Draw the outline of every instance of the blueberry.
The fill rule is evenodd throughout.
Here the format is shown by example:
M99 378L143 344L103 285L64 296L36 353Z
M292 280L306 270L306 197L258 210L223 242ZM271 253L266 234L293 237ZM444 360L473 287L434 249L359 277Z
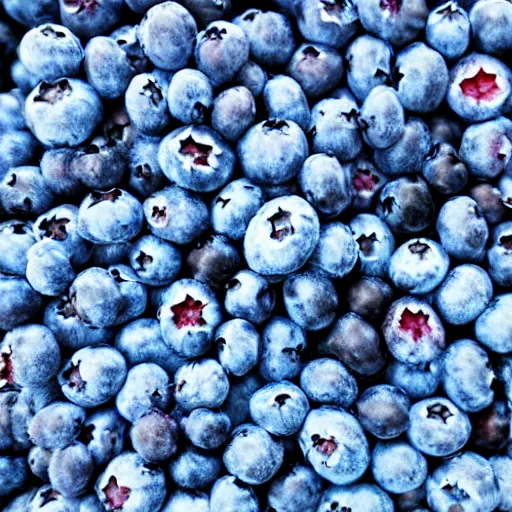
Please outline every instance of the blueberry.
M228 415L233 427L250 420L249 405L249 400L253 393L262 387L265 384L257 372L252 372L237 380L233 380L230 386L230 391L222 409Z
M470 43L471 37L471 26L469 17L466 11L454 1L450 0L431 11L428 17L425 30L427 42L447 59L458 59L465 53Z
M426 301L410 296L406 296L394 302L388 310L382 326L382 330L388 349L396 360L406 364L414 365L431 362L445 348L445 330L443 324L434 310Z
M278 75L271 78L266 84L263 90L263 96L266 109L269 118L285 119L295 122L304 132L309 128L310 120L310 110L306 96L299 83L292 78L284 75Z
M186 436L196 447L207 450L212 450L220 447L227 441L231 428L231 421L228 415L223 412L218 412L205 408L196 408L186 417L181 420L181 426Z
M163 172L172 182L185 189L197 192L211 192L220 188L228 182L233 174L235 162L235 154L229 145L215 131L205 126L185 126L172 132L162 140L159 148L158 159Z
M74 196L82 192L84 188L83 184L80 180L80 176L71 171L71 163L76 154L74 149L66 148L60 148L56 149L47 149L42 156L40 163L41 172L48 186L54 194L59 196L68 195Z
M23 130L11 130L0 133L0 178L3 178L8 172L10 168L29 164L34 157L37 146L37 142L30 132Z
M311 206L303 199L297 196L292 195L276 198L264 204L249 223L244 240L244 254L250 269L264 276L276 276L288 274L300 269L307 261L312 254L319 239L320 229L317 215Z
M54 402L36 412L29 424L28 433L32 442L37 446L43 449L52 450L69 446L79 436L86 417L85 410L78 406L67 402Z
M29 284L24 278L17 276L13 276L0 274L0 329L7 331L29 320L42 307L42 301L41 297Z
M475 448L483 453L495 453L499 450L507 445L510 433L510 414L507 404L503 401L496 400L491 406L479 412L472 415L472 443ZM508 453L510 456L510 449Z
M148 464L138 454L131 452L124 452L112 460L96 482L95 489L99 499L106 510L114 510L121 509L126 512L150 512L161 509L165 500L167 492L164 472L157 466Z
M369 320L375 320L383 317L393 299L393 288L380 278L363 276L352 284L352 286L348 289L346 298L349 311Z
M301 355L307 346L306 335L302 328L289 319L282 317L273 317L268 323L263 331L262 342L262 353L260 361L259 371L262 377L267 381L279 381L285 379L292 379L299 375L303 365L301 359Z
M493 243L487 253L487 257L489 265L488 272L495 283L504 286L512 286L512 271L510 254L512 237L512 224L508 221L497 226L494 231L493 236Z
M392 48L387 42L368 34L364 34L356 38L348 47L345 56L348 63L347 76L347 83L355 97L360 101L364 101L372 89L380 85L384 85L391 75L391 58L393 54Z
M396 361L391 362L386 369L386 381L392 385L402 389L413 399L420 399L433 395L436 391L441 381L442 370L441 355L439 359L436 359L428 363L413 366Z
M512 10L507 2L500 0L495 0L491 2L476 1L470 11L469 19L471 23L472 36L477 46L485 53L500 55L505 55L512 47L512 41L511 36L506 28L512 17Z
M0 128L4 131L9 131L24 130L26 127L23 117L24 97L23 92L18 89L12 89L11 91L0 93ZM0 25L0 35L2 32L3 25ZM16 46L16 41L14 41L14 49Z
M357 510L361 512L391 512L395 511L392 499L381 488L373 484L364 483L345 486L333 485L327 488L322 495L318 508L318 512L340 512L344 510Z
M299 126L292 121L273 119L269 119L252 127L239 142L237 150L241 166L246 177L254 182L269 185L277 185L289 181L297 175L304 161L308 155L308 148L306 136Z
M25 276L29 250L34 244L37 241L32 233L32 227L29 223L17 220L11 220L0 223L0 272L22 276Z
M144 203L143 208L145 217L151 231L155 236L180 245L189 243L201 235L209 227L209 214L207 206L199 196L177 186L171 186L162 189L152 194Z
M270 317L274 309L276 301L275 293L265 278L256 273L249 270L242 270L233 276L226 286L227 289L225 299L224 306L227 312L232 316L236 318L241 318L256 324L260 324Z
M187 363L178 369L174 376L175 390L174 394L176 402L186 411L190 411L198 407L219 408L225 401L229 392L230 387L228 378L221 365L215 359L203 359L201 360Z
M188 448L169 463L169 474L174 483L184 489L202 490L210 488L220 475L222 467L221 459L215 455L208 454L193 448Z
M408 436L412 445L426 455L437 457L445 457L458 451L468 442L471 431L471 424L467 415L446 398L438 397L433 397L414 403L409 412L409 423Z
M137 37L137 27L132 25L123 25L112 32L109 37L113 39L120 48L124 51L131 66L136 73L141 73L147 70L149 62L142 49L139 41Z
M47 449L42 448L35 446L29 450L27 459L31 472L40 479L45 482L49 482L48 469L52 451Z
M38 140L47 147L78 146L88 139L101 121L103 114L103 108L99 97L94 89L88 84L78 79L68 78L63 78L57 81L49 82L42 81L27 97L25 108L25 116L27 125Z
M12 80L17 87L25 94L27 94L37 85L38 81L37 77L28 72L19 59L17 59L12 62L10 69L10 72Z
M419 238L415 239L411 239L398 248L393 254L390 261L389 272L389 276L395 286L404 291L413 294L425 294L430 292L436 288L444 279L448 271L450 263L448 255L440 244L432 240L424 238Z
M369 444L359 423L351 414L341 409L328 406L324 406L309 412L298 438L300 446L305 457L319 475L332 483L339 485L347 485L354 482L360 478L367 468L370 462Z
M506 212L506 206L504 205L500 190L489 183L480 183L471 188L470 193L470 197L476 201L485 218L490 225L498 224L503 218Z
M84 50L78 37L66 27L55 24L47 23L38 26L26 32L19 45L19 53L20 61L27 70L39 80L55 80L65 77L77 76L84 56Z
M56 21L59 15L58 10L58 5L55 0L33 1L23 4L15 0L7 0L3 5L6 13L15 20L27 27L34 27L42 23Z
M300 386L309 399L315 402L326 404L333 404L348 409L354 404L358 394L358 385L356 380L347 369L343 363L329 358L321 358L319 359L314 359L305 365L300 375Z
M184 5L195 17L204 27L213 21L223 18L231 12L232 4L231 0L180 0L182 5Z
M267 431L260 427L250 424L242 424L233 431L232 438L225 450L223 456L223 462L229 472L244 483L257 485L262 484L270 480L277 472L281 466L283 461L284 451L282 443L273 439Z
M162 510L162 512L186 512L192 510L199 512L210 512L209 503L209 498L207 494L194 491L178 490L172 493Z
M319 346L320 354L332 355L336 357L351 370L363 376L367 376L376 374L383 368L385 361L385 357L380 345L380 341L379 334L373 326L354 313L347 313L336 321L333 325L329 333Z
M391 439L397 437L407 430L408 426L408 413L410 406L410 401L406 393L399 388L385 384L368 387L362 394L357 402L357 414L360 422L364 429L379 439Z
M253 61L249 60L239 70L235 77L235 81L249 89L255 98L259 97L263 91L266 83L268 79L267 74L260 66Z
M487 120L500 115L506 107L506 103L512 89L510 83L511 71L506 65L496 58L481 53L472 53L459 60L450 72L450 81L446 97L447 102L451 109L463 119L472 123Z
M220 325L215 332L215 342L217 349L218 360L226 372L239 377L245 375L256 366L260 358L261 346L260 335L252 324L246 320L235 318Z
M493 469L500 494L500 503L499 508L506 509L511 507L512 493L510 474L512 459L507 456L502 456L498 455L488 459Z
M10 384L15 384L21 386L39 386L50 380L57 373L60 362L60 348L51 330L44 326L36 324L25 324L6 333L0 345L0 387Z
M457 507L470 510L478 510L490 512L498 507L500 500L499 490L491 464L486 459L472 452L465 452L445 462L437 468L427 480L427 499L430 507L435 510L447 511L451 508Z
M475 333L477 340L491 351L499 353L507 353L512 350L511 345L512 322L510 316L507 312L512 302L512 294L505 293L497 296L493 299L487 308L478 318L475 323Z
M458 196L447 201L440 210L438 215L436 227L441 243L449 255L464 261L477 262L482 260L485 254L485 248L489 234L488 226L476 202L468 196Z
M211 123L213 128L227 140L234 142L238 141L254 123L256 116L256 104L252 93L247 87L241 86L237 86L225 90L215 98L211 115Z
M252 487L243 482L236 477L228 475L223 477L216 481L212 488L210 496L210 512L258 512L260 509L257 495Z
M214 87L218 87L232 80L249 58L250 48L250 43L249 39L243 30L238 25L221 20L210 23L203 32L202 30L197 36L197 41L195 51L195 58L199 71L207 75Z
M2 455L0 458L0 470L2 475L2 479L0 485L0 496L6 496L24 487L29 475L28 470L27 463L24 457L14 457L6 455Z
M334 321L338 307L338 295L333 283L328 277L316 272L306 272L301 274L294 274L288 277L283 286L283 299L286 310L290 318L298 325L307 331L315 331L326 328Z
M71 505L72 500L64 497L61 493L54 489L49 484L32 490L32 495L28 504L25 504L25 511L27 506L32 508L28 510L33 510L38 512L42 510L46 507L48 510L48 503L55 510L58 512L65 512ZM17 508L15 512L19 512Z
M336 88L341 81L344 70L342 56L332 48L328 46L316 43L303 43L294 53L289 63L288 70L288 74L299 83L308 98L317 98Z

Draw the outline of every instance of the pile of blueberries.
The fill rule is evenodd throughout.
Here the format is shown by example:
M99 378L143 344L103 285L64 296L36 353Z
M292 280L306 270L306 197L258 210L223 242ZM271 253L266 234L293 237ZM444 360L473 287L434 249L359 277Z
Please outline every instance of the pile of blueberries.
M0 12L0 509L4 512L512 512L512 3L508 0L467 0L438 3L434 0L3 0Z

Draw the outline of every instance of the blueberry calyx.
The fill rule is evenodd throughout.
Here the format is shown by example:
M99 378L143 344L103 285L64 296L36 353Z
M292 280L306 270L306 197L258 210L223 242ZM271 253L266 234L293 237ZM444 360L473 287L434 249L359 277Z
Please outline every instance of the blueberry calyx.
M62 241L66 239L68 235L66 225L71 221L67 218L57 219L55 215L50 219L44 218L39 225L39 230L42 237L47 238L54 240Z
M187 294L185 300L178 304L171 306L171 310L174 314L173 319L179 330L180 329L189 326L202 326L206 324L206 322L202 316L202 311L207 304L203 304L200 300L195 300L194 298Z
M200 143L195 141L192 136L188 136L186 139L180 141L180 153L183 155L192 157L194 165L209 166L208 158L212 152L213 147L209 145Z
M53 83L46 82L42 81L38 88L39 93L34 98L34 102L46 102L50 104L54 104L61 100L66 96L70 95L72 91L72 87L67 79L62 79L58 81Z
M142 92L140 94L147 96L151 102L154 106L158 106L163 99L163 95L160 87L156 83L156 82L150 79L142 88Z
M446 423L447 419L453 416L453 413L445 405L437 403L427 408L427 417L433 419L440 420L444 423Z
M473 76L465 79L460 82L459 86L464 96L470 97L474 99L479 103L484 100L486 101L490 101L496 98L501 92L501 90L496 81L497 74L487 73L481 66L477 73Z
M111 510L122 510L124 503L130 498L131 489L127 487L121 486L118 485L116 476L110 476L107 486L102 489L106 497L106 501L109 505Z
M373 244L379 241L375 233L371 233L368 237L364 233L356 240L361 250L365 256L369 256L373 251Z
M294 228L290 221L291 213L283 210L279 207L277 212L273 215L267 219L271 223L272 227L272 231L270 237L275 240L281 241L288 236L292 235L296 232Z
M352 181L354 187L358 192L365 191L373 191L381 179L370 170L366 169L359 169L355 174Z
M414 313L407 308L405 308L399 321L399 325L401 330L409 332L415 342L419 340L427 333L431 333L432 329L428 323L430 315L423 313L422 309L415 313Z
M311 438L313 445L316 450L329 457L337 450L337 444L332 435L329 439L323 438L318 434L314 434Z
M409 251L413 254L415 254L419 255L420 259L423 259L430 251L430 247L429 245L419 241L416 241L408 246Z

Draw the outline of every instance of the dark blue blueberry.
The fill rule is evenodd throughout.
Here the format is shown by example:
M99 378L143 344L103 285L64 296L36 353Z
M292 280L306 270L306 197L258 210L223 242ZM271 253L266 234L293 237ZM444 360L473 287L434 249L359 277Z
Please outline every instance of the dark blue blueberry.
M506 213L507 209L504 203L500 190L490 183L482 182L472 187L469 193L470 197L476 201L481 211L489 225L495 225L502 221ZM493 238L497 238L494 234Z
M227 414L231 421L233 427L245 422L250 421L249 400L253 393L262 387L264 383L258 373L252 372L237 381L233 380L229 393L222 410Z
M42 307L42 300L41 295L36 292L23 277L0 274L0 329L6 331L24 323L32 317Z
M393 288L385 281L377 277L371 277L363 276L354 282L348 290L346 299L349 310L364 318L371 320L378 320L382 318L386 312L393 299L394 293Z
M59 14L58 2L55 0L31 0L28 2L21 2L18 0L8 0L3 3L3 7L8 15L18 22L27 27L35 27L43 23L57 21Z
M0 180L6 175L11 168L30 164L35 154L37 147L37 142L30 132L23 130L9 130L7 131L0 131Z
M227 441L231 428L231 421L228 415L223 412L218 412L205 408L196 408L187 416L181 420L181 426L186 436L193 444L199 448L207 450L212 450L220 447Z
M267 74L260 66L249 59L241 68L235 77L235 81L249 89L255 98L261 95L268 79Z
M386 381L390 384L405 391L412 399L419 399L431 396L435 393L441 381L442 366L441 357L425 364L413 366L396 361L392 361L388 366L386 370Z
M188 448L170 462L168 470L172 481L180 487L187 489L200 490L208 489L217 480L221 473L222 469L222 461L218 456L192 448Z
M0 458L0 471L2 475L0 486L0 496L6 496L23 488L28 480L29 474L27 462L25 457L15 457L7 455L2 455Z
M41 172L47 184L54 194L61 196L74 196L82 192L84 188L79 175L75 175L71 170L71 163L76 153L74 149L66 148L61 148L57 149L47 149L42 156L40 163Z

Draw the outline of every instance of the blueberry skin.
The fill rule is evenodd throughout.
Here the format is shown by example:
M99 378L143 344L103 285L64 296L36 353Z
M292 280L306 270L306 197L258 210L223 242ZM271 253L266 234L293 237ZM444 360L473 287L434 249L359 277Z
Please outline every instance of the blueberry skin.
M30 30L25 34L20 43L19 50L19 55L21 62L29 72L41 80L56 80L63 77L77 76L84 56L84 50L78 38L66 27L59 25L47 23Z
M442 381L446 393L452 402L465 412L471 413L480 411L493 403L494 391L491 387L495 377L486 351L472 340L464 339L456 341L449 346L443 356L443 364Z
M268 491L267 498L269 506L280 512L292 512L298 510L305 512L315 512L320 501L322 489L322 480L312 469L304 465L295 465L283 475L273 480Z
M7 0L3 5L6 13L12 18L26 27L35 27L46 22L56 22L59 16L58 9L58 4L55 0L33 1L23 4L14 0Z
M177 277L180 273L182 260L181 253L179 249L170 243L163 240L153 235L145 235L137 240L130 249L128 256L129 262L139 281L145 284L153 286L162 286L171 284Z
M74 404L66 402L53 402L45 407L41 408L33 417L28 426L28 433L32 442L37 446L44 449L53 450L69 446L79 435L86 418L86 413L84 409Z
M0 458L0 470L2 474L2 481L0 487L0 496L9 496L11 493L20 489L24 486L29 476L28 468L26 460L24 457L14 457L6 455L2 455Z
M217 348L217 356L220 363L228 375L230 374L239 377L245 375L256 366L260 359L261 347L260 335L254 326L246 320L235 318L220 325L215 332L215 344Z
M99 467L104 467L114 458L122 452L127 435L127 424L115 410L110 408L99 408L90 414L85 421L81 438L85 443L95 465Z
M180 487L187 489L200 490L204 490L210 488L220 475L222 468L222 463L219 457L201 451L194 448L188 448L170 462L168 470L172 481Z
M275 383L270 383L254 393L250 399L249 404L251 417L255 423L266 430L271 434L278 436L287 436L297 433L300 429L309 411L309 405L307 397L300 388L288 381L283 381Z
M116 399L116 407L120 415L129 422L133 422L153 408L157 408L164 411L170 403L171 397L169 376L162 368L153 363L141 363L131 368L128 372L124 385L117 394Z
M245 178L241 178L230 182L222 189L212 201L211 210L211 221L215 232L226 236L233 240L241 240L244 236L248 224L251 219L257 212L264 202L264 197L262 189Z
M392 499L379 486L372 484L363 483L343 486L332 485L325 490L321 497L317 512L327 512L338 509L339 507L356 510L363 512L394 512L395 508Z
M137 73L141 73L147 70L149 62L143 51L137 38L137 26L129 25L125 25L118 28L111 33L109 37L113 39L124 52L125 52L132 67Z
M347 83L354 96L362 103L374 87L385 84L386 80L391 76L391 59L393 55L392 47L385 41L369 34L365 34L356 38L348 47L345 56L348 63L347 70Z
M231 421L228 415L221 411L219 412L205 408L196 408L186 417L181 420L181 428L187 437L196 447L207 450L213 450L222 446L228 439L231 428Z
M437 291L434 299L436 307L444 321L453 325L464 325L469 323L476 319L488 306L493 296L493 286L490 278L485 270L475 265L469 264L463 264L452 269ZM468 294L471 294L471 300L467 300Z
M58 196L69 195L74 196L83 192L84 186L80 179L80 176L71 171L71 163L76 154L74 149L68 148L60 148L58 149L47 149L42 156L40 163L41 172L47 183L49 188Z
M376 0L358 0L356 4L361 24L366 31L383 39L396 46L401 46L410 42L417 38L420 32L422 32L425 26L429 10L424 0L406 0L400 3L390 2L381 3Z
M304 161L308 155L308 146L306 136L300 127L292 121L275 119L270 119L252 127L238 143L237 152L244 175L253 182L269 185L276 185L289 181L297 175Z
M248 62L250 50L250 44L249 39L243 30L235 24L221 20L211 22L203 31L197 35L195 51L195 58L198 70L208 76L213 86L218 87L227 82L231 81L240 70L244 64Z
M55 297L64 293L76 277L68 255L66 253L63 245L52 240L44 240L33 245L27 254L28 260L26 272L27 281L35 290L43 295Z
M454 257L463 261L476 262L481 261L485 254L485 249L489 234L488 225L477 204L474 200L466 196L459 196L449 199L441 208L437 220L436 227L441 243L449 255Z
M163 139L159 146L158 159L163 172L170 181L183 188L197 192L211 192L224 186L232 177L235 164L235 154L226 141L208 126L186 126L176 129Z
M510 457L502 455L498 455L490 458L489 461L493 469L500 494L500 503L499 508L506 509L511 507L512 499L512 492L510 478L510 473L512 461Z
M91 39L86 46L85 53L84 69L89 83L93 86L101 97L110 100L121 97L125 92L132 79L135 74L135 70L130 61L127 54L119 44L112 37L98 36Z
M364 318L371 320L377 320L383 317L393 299L394 293L393 289L388 283L381 279L376 277L367 277L363 276L354 282L347 291L347 302L348 310Z
M508 221L498 225L494 230L493 235L493 243L487 253L487 258L489 266L488 271L494 283L503 286L512 286L512 270L510 254L510 243L512 232L512 223Z
M383 367L385 363L385 356L380 345L380 338L376 329L369 323L355 313L350 312L338 319L333 325L329 333L319 346L319 352L324 355L332 355L336 357L351 370L360 375L365 376L373 375L379 372Z
M386 381L390 384L403 390L413 399L421 399L434 395L441 381L442 369L442 363L438 358L429 363L422 365L412 366L396 361L391 362L388 366L386 372Z
M206 285L193 279L181 279L173 283L164 293L161 306L157 315L159 319L164 342L174 351L184 357L196 357L202 355L212 347L215 328L222 322L222 310L214 292Z
M32 233L32 226L30 223L17 220L11 220L0 223L0 272L13 275L24 276L26 271L28 255L28 251L34 244L37 241Z
M374 155L375 163L379 170L388 176L416 174L422 171L425 158L430 154L432 146L431 135L428 126L419 118L415 117L411 117L406 121L403 134L397 142L388 148L375 150Z
M259 369L260 375L267 381L280 381L284 379L292 379L299 375L302 368L301 355L302 351L306 349L307 345L305 333L299 326L287 318L281 317L273 317L268 323L263 331L262 342L262 352Z
M474 3L469 15L469 21L471 22L472 36L477 46L485 53L496 55L505 55L512 47L512 39L510 33L506 28L512 19L512 10L507 2L500 0L494 0L491 2L478 1Z
M27 97L25 107L25 117L27 125L37 139L44 145L48 147L78 146L87 140L102 120L103 114L103 109L101 101L95 90L88 84L78 79L68 78L63 78L55 82L41 82Z
M175 388L174 396L177 404L185 410L190 411L198 407L219 408L225 401L229 392L230 387L229 380L221 365L215 359L203 359L198 361L188 363L179 368L174 376Z
M395 359L405 364L414 365L430 362L440 354L445 346L445 329L440 319L432 307L424 300L411 296L406 296L394 302L388 310L382 326L382 330L387 347Z
M498 507L500 500L499 490L491 464L481 456L471 452L465 452L448 460L436 469L427 480L427 498L429 506L435 510L448 510L454 507L462 507L466 510L478 510L490 512Z
M450 80L446 96L447 103L452 110L464 120L471 123L483 121L499 116L505 110L512 88L510 84L511 70L499 60L491 56L478 53L472 53L460 59L450 72ZM485 82L488 78L492 79L486 89L482 89L481 82Z
M211 107L213 103L213 88L206 75L195 69L183 69L175 73L171 80L167 94L167 102L171 116L185 124L189 124L196 123L200 124L204 122L206 113Z
M284 449L281 441L274 440L267 431L258 426L250 424L242 424L233 431L231 440L223 453L223 462L229 472L246 484L260 485L270 480L277 472L283 463Z
M256 116L256 104L252 93L247 87L241 86L236 86L225 90L216 97L213 106L211 114L211 123L213 128L227 140L234 142L238 141L254 123Z
M509 168L511 161L511 155L512 121L505 117L500 117L496 119L480 123L470 125L465 131L463 135L459 152L461 158L467 166L472 176L479 178L492 179L496 177Z
M291 58L296 46L292 24L289 18L280 13L271 11L264 12L259 9L249 9L239 16L233 19L233 23L239 26L246 34L249 41L251 56L255 62L267 69L269 69L285 66Z
M372 473L376 481L385 491L396 494L402 494L418 488L424 483L428 475L427 461L422 454L408 443L404 441L393 441L385 443L381 442L377 443L372 453Z
M450 0L431 11L428 17L425 30L426 39L430 46L443 55L446 59L453 60L460 58L466 51L470 43L471 37L471 26L469 17L466 11L455 2Z
M353 234L353 238L358 245L358 251L361 273L368 276L372 276L383 277L387 274L391 256L395 248L395 243L393 235L387 224L375 215L365 213L354 216L348 224Z
M133 77L128 86L124 97L126 109L132 123L140 133L147 135L156 136L165 130L170 122L170 118L167 101L167 92L169 85L167 81L162 79L154 73L142 73Z
M249 400L253 393L262 387L265 383L257 372L252 372L241 378L232 381L230 388L230 392L221 410L226 413L231 421L232 426L237 426L250 420L249 405Z
M447 399L442 397L433 397L414 403L409 412L409 428L407 433L409 440L414 447L425 454L434 457L446 457L462 449L469 439L472 427L468 416Z
M5 212L12 215L30 216L39 215L51 207L54 200L54 196L51 190L48 186L38 167L32 166L12 167L0 182L0 204Z
M397 93L391 88L385 85L381 85L372 89L366 98L361 108L359 123L362 129L365 142L375 149L382 149L390 147L398 141L404 133L405 127L404 110Z
M497 296L493 299L487 308L478 318L475 323L475 333L477 340L491 351L502 354L512 351L512 323L508 311L512 304L512 294L506 293Z
M399 247L393 254L390 261L389 272L389 276L395 286L400 289L408 293L415 295L419 295L426 294L434 290L437 286L443 282L449 269L450 263L449 257L441 245L435 241L425 238L419 238L415 239L411 239Z
M184 68L189 60L194 50L194 43L197 32L196 22L188 10L175 2L163 2L152 7L147 11L138 27L137 36L143 51L155 66L167 71L174 71Z
M249 89L255 98L259 97L262 93L268 79L267 74L260 66L253 61L249 60L241 68L235 77L235 81Z
M489 225L493 226L502 221L506 212L506 207L503 202L500 190L496 187L489 183L484 182L476 185L470 189L470 196L476 201ZM492 235L495 240L497 235Z
M347 485L359 479L366 470L370 462L369 445L361 426L355 417L341 409L329 406L323 406L311 411L307 416L298 438L301 449L306 459L320 476L332 483L339 485Z
M80 236L96 244L109 244L126 242L135 237L141 230L143 226L143 209L141 204L137 199L127 192L118 188L105 191L92 192L84 198L80 206L78 217L78 229Z
M30 470L33 474L44 482L49 483L48 471L49 461L52 454L51 450L44 449L37 446L33 446L30 450L27 458Z
M258 512L260 509L257 495L251 486L246 484L234 476L228 475L222 477L216 481L211 490L210 499L210 512Z
M95 327L101 328L113 326L124 306L123 296L115 279L104 269L97 267L91 267L79 274L71 286L70 291L70 297L73 302L73 306L78 315Z
M23 117L24 95L22 91L18 89L12 89L11 91L0 93L0 128L3 131L7 131L24 130L26 127ZM0 25L0 29L1 31L4 25ZM14 46L16 46L16 41L14 41Z
M250 269L264 276L277 276L289 274L301 268L307 261L312 254L319 239L320 231L318 216L308 202L297 196L291 195L277 198L265 203L251 220L247 229L244 240L244 254Z
M226 310L232 317L244 319L254 324L260 324L267 320L271 315L274 309L276 301L275 293L265 278L250 270L242 270L233 276L226 286L227 290L226 292L224 306Z
M42 300L41 295L34 290L25 279L19 276L13 276L0 274L0 329L6 331L24 323L32 317L42 307Z
M167 493L165 475L162 469L154 465L148 465L144 459L134 452L125 451L113 459L96 481L95 491L105 510L119 508L119 502L124 512L151 512L162 508Z
M96 245L93 246L93 253L92 262L95 266L106 267L117 264L126 260L127 257L132 246L132 242L123 242L125 243Z
M10 130L0 133L0 178L3 178L8 172L10 168L29 164L32 160L38 145L37 141L30 132L22 130Z
M232 4L231 0L221 0L218 2L210 0L181 0L181 2L194 16L202 26L206 26L213 21L224 18L231 12Z
M15 59L11 65L10 70L11 78L13 82L24 94L28 94L38 83L37 77L28 72L19 59Z
M269 118L285 119L295 122L301 129L305 131L309 128L310 120L310 110L307 98L299 83L292 78L285 75L276 75L267 82L263 90L263 97L267 113Z
M70 401L84 408L93 408L105 403L115 396L122 386L126 378L127 372L127 365L122 355L115 349L107 345L97 345L77 350L61 369L58 378L59 384L63 393Z
M207 494L195 491L191 491L177 490L171 494L168 500L164 506L161 512L185 512L191 510L198 512L209 512L209 498Z
M283 299L286 310L291 319L306 331L317 331L328 327L334 321L338 308L338 295L332 281L321 273L313 272L307 272L300 274L294 274L288 277L283 286Z
M303 43L294 53L288 65L288 74L299 83L308 98L317 98L322 96L331 90L337 87L341 81L344 72L343 59L340 54L332 48L328 46L316 43Z
M140 283L136 274L128 265L112 265L107 269L109 273L116 281L122 296L123 306L116 320L115 325L118 325L134 319L142 315L146 309L148 292L144 284Z
M199 196L178 186L170 186L153 193L144 203L143 208L145 217L151 231L154 235L165 240L179 245L188 244L203 234L209 228L209 213L206 205Z

